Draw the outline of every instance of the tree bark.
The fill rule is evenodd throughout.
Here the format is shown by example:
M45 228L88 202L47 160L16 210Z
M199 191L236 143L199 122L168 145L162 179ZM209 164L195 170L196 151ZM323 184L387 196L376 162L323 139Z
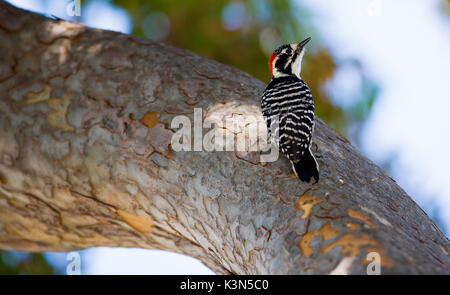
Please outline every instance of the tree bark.
M245 131L241 128L232 129L222 124L226 119L239 123L252 116L261 120L259 98L266 85L241 71L181 49L118 33L88 28L80 24L49 19L0 1L0 248L27 251L63 251L98 246L134 247L168 250L196 257L218 274L323 274L334 273L365 274L368 263L367 254L376 251L381 257L381 274L449 274L449 241L424 212L385 172L363 156L344 138L337 134L317 118L314 140L315 153L320 164L321 180L316 184L304 183L293 177L289 163L283 156L271 163L261 163L260 152L232 151L174 151L169 144L176 130L170 126L174 117L184 114L194 123L194 108L202 108L202 119L212 123L212 127L234 137Z

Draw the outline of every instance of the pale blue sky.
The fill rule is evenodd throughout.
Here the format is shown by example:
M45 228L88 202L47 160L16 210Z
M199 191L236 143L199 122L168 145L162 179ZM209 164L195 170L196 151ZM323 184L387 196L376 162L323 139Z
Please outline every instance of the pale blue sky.
M438 9L439 0L303 0L299 2L311 9L313 20L318 28L323 40L332 50L337 59L358 58L371 77L381 86L380 95L362 131L362 152L377 163L391 161L391 175L428 214L439 213L443 226L442 230L450 229L450 179L448 171L450 164L449 146L450 142L450 85L449 81L450 73L450 23L448 18L443 18ZM211 272L195 260L170 253L160 251L109 249L102 248L82 251L83 261L90 261L84 273L121 273L202 274ZM123 10L113 7L103 1L96 1L82 10L81 21L90 26L119 31L126 33L130 31L131 25L129 18ZM66 19L65 6L68 1L60 0L11 0L14 4L31 10L53 14ZM352 73L343 71L334 83L340 91L350 87L354 82ZM48 256L55 261L61 258L62 254ZM337 101L345 106L347 101Z

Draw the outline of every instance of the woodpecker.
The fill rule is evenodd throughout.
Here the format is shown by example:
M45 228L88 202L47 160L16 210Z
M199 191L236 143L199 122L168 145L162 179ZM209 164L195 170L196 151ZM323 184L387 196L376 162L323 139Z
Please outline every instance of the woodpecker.
M262 96L261 103L262 112L270 135L271 141L275 143L286 157L290 160L295 175L301 180L309 183L312 177L318 182L319 178L319 166L311 150L312 137L314 126L314 103L312 95L308 86L300 77L302 59L305 51L305 46L312 38L308 38L297 44L286 44L281 46L272 53L269 59L269 67L272 75L272 79L266 88Z

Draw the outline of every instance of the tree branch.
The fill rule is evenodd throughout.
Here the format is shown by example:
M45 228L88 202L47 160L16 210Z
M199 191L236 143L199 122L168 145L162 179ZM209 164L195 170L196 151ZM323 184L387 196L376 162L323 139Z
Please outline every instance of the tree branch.
M375 251L381 255L382 273L449 273L448 240L428 217L385 172L357 152L346 139L339 136L318 119L314 138L315 150L321 169L321 181L314 185L303 183L292 177L288 161L282 155L277 162L261 163L259 152L195 152L173 151L170 144L174 131L170 124L176 115L185 115L194 123L194 108L203 108L203 119L212 123L212 127L237 137L243 131L220 125L227 119L238 121L250 116L260 119L259 98L265 85L246 74L228 66L171 46L113 32L91 29L75 23L49 19L0 2L0 244L0 248L27 251L62 251L97 246L135 247L168 250L196 257L218 273L257 274L289 274L366 273L367 253Z

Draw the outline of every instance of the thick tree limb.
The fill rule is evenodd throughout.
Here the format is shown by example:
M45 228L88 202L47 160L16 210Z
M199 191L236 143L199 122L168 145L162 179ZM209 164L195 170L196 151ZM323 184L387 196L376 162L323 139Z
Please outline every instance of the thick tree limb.
M284 157L273 163L261 164L258 152L173 152L169 145L173 132L171 122L176 115L183 114L194 120L194 108L203 108L203 116L217 128L237 136L240 131L221 126L222 119L241 120L244 116L259 115L259 97L265 85L244 73L230 67L170 46L112 32L91 29L78 24L48 19L0 2L0 248L30 251L64 251L95 246L115 246L163 249L195 256L218 273L259 274L289 274L366 273L366 253L374 251L381 255L382 273L449 273L449 241L428 217L387 174L356 151L347 140L339 136L318 119L314 140L321 169L321 181L316 185L305 184L292 177L289 164Z

